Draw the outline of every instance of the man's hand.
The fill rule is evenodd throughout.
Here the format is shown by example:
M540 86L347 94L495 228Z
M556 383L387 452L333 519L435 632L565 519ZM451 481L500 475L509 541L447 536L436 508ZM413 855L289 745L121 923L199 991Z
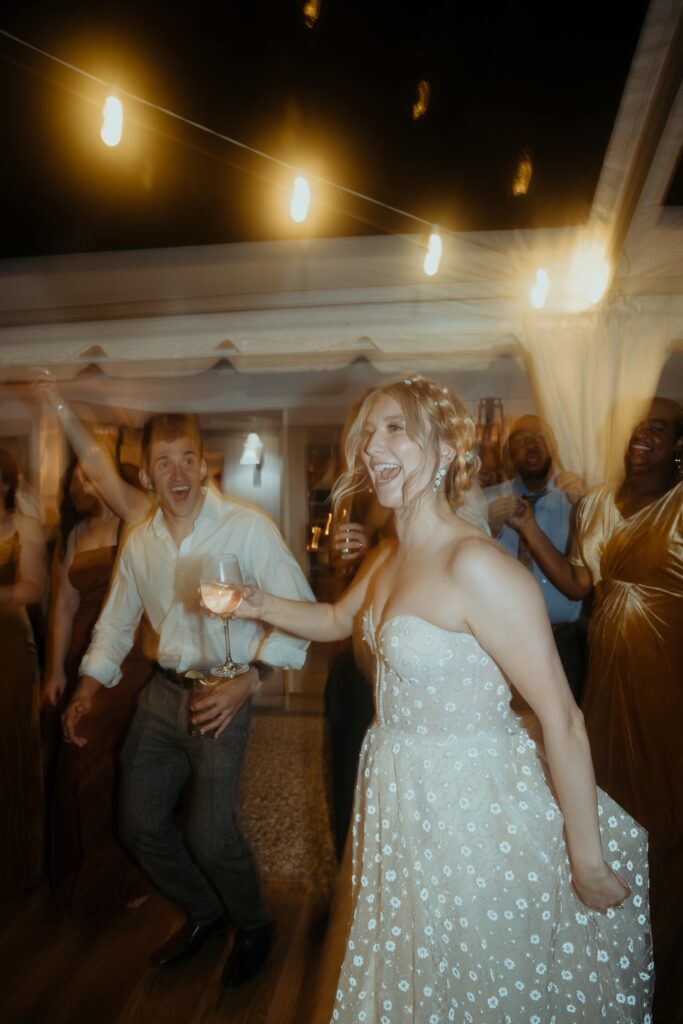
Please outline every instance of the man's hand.
M256 668L252 666L246 673L213 686L208 694L196 700L190 705L193 723L198 726L202 734L211 733L215 739L225 730L244 704L258 690L259 674Z
M563 491L573 509L578 503L588 490L588 483L575 473L569 472L558 473L554 481L555 486Z
M333 546L335 550L341 553L341 559L347 561L358 559L364 556L369 548L368 532L362 524L351 522L340 526L336 529L333 538Z
M102 685L91 676L82 676L77 687L62 716L63 737L66 742L71 743L79 747L83 747L87 744L87 740L76 732L78 724L83 718L91 712L94 697Z
M493 537L497 537L505 523L509 521L509 517L519 510L520 500L516 496L508 495L496 499L490 503L488 511L489 526Z
M509 515L506 521L508 525L523 535L528 526L535 521L534 509L532 505L523 498L516 499L517 507L513 514Z

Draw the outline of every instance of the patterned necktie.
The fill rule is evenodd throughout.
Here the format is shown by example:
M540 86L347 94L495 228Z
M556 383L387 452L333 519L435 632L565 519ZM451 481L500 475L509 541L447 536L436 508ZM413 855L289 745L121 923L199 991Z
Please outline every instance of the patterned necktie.
M530 570L532 570L533 562L529 546L525 538L520 534L518 540L517 559ZM533 508L540 498L549 493L549 489L546 488L541 491L536 493L522 495L523 499L529 503Z

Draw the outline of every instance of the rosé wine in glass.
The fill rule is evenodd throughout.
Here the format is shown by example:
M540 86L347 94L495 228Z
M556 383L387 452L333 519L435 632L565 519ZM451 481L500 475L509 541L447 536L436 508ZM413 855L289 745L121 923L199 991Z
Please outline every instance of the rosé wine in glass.
M211 611L221 616L224 625L226 658L225 662L211 670L213 676L225 679L229 679L247 672L249 668L249 664L240 664L233 662L230 647L229 620L241 601L243 579L237 557L231 553L222 555L208 555L203 558L200 571L200 591L204 605Z
M231 583L224 583L203 580L200 585L202 601L210 611L223 617L229 616L234 612L241 602L241 587L235 586Z

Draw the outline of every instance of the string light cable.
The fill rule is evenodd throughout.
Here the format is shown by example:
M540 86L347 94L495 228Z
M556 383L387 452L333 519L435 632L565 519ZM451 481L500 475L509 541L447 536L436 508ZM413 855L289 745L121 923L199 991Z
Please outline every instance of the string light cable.
M271 154L211 128L193 119L184 116L168 108L121 88L117 88L118 95L182 123L260 158L271 162L297 175L301 173L301 168ZM368 195L315 174L307 174L309 180L369 203L429 228L431 233L433 222ZM83 68L65 60L1 28L0 35L30 50L107 89L111 87L111 83L102 79ZM455 235L454 231L441 227L442 234Z

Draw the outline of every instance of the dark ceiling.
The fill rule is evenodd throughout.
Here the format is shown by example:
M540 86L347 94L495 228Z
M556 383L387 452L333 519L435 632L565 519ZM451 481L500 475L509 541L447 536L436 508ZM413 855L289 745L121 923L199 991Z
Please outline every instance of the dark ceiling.
M567 225L583 221L587 213L648 4L621 0L469 4L448 0L401 5L372 0L320 0L320 18L312 30L303 25L303 0L210 3L194 0L96 5L74 0L29 2L5 14L0 28L160 106L382 202L458 230ZM127 101L125 137L117 150L108 150L98 139L102 86L0 35L3 225L0 258L312 236L419 231L416 222L329 187L321 189L316 213L304 226L295 226L283 215L290 172L145 106ZM534 173L526 196L513 197L510 183L523 152L530 153ZM416 121L411 117L419 80L431 83L427 113Z

